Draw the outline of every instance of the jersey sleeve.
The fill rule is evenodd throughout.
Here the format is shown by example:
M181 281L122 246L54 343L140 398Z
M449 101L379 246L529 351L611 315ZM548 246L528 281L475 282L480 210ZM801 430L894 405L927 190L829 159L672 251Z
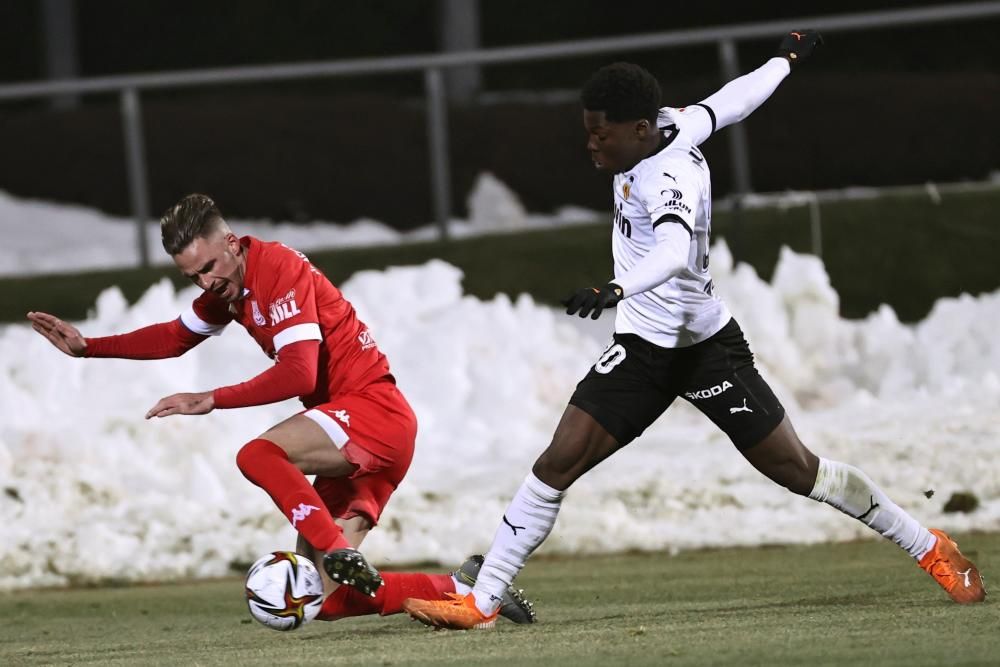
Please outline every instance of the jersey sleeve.
M774 57L754 71L732 80L715 93L699 103L697 107L711 110L715 128L719 129L743 120L767 100L790 71L789 61L781 57Z
M295 342L307 340L322 341L315 288L313 280L315 270L305 257L288 248L284 248L282 254L267 268L274 280L271 286L258 302L267 309L264 315L268 323L265 330L273 336L274 349L276 353L283 347Z
M665 113L677 126L680 132L695 146L701 145L716 129L716 118L714 110L709 106L703 103L677 109L667 108L662 109L660 113Z
M86 338L87 347L84 356L93 357L136 359L160 359L176 357L186 352L206 340L206 336L193 333L178 320L151 325L129 333L104 337Z
M686 182L680 169L675 173L665 171L644 180L640 197L648 212L654 232L659 237L658 229L663 225L678 225L684 228L690 237L693 233L699 198L699 194L696 188ZM664 169L670 169L667 164Z
M202 292L194 301L188 309L181 313L180 318L181 322L190 332L204 336L215 336L220 335L227 325L234 319L227 303L210 292Z

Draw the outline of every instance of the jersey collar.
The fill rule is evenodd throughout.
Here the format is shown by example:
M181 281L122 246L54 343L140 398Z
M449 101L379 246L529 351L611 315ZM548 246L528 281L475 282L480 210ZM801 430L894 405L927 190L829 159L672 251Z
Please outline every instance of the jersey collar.
M662 131L660 143L658 148L645 159L658 154L670 146L678 136L679 132L676 124L672 124L658 128ZM670 132L669 137L667 136L666 132Z
M252 291L249 286L252 284L260 254L262 250L260 241L248 235L240 238L240 243L245 249L247 255L243 282L244 286L243 293L241 298L245 298L250 295Z
M665 150L674 142L679 133L676 123L657 128L661 131L661 136L659 144L655 150L626 172L620 174L630 180L634 180L634 173L644 161L649 159Z

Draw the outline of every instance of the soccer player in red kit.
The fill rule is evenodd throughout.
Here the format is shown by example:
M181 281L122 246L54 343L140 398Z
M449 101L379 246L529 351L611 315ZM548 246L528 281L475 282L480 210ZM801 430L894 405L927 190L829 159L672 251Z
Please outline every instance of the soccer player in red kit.
M468 589L475 581L481 560L473 557L452 574L378 573L357 550L405 474L413 457L417 418L396 385L387 360L340 291L300 253L280 243L235 236L210 197L193 193L168 210L161 220L162 245L180 270L204 291L178 319L115 336L85 339L76 328L47 313L28 313L33 328L70 356L154 359L174 357L187 352L234 321L243 327L276 364L247 382L203 392L173 394L158 401L145 415L147 419L274 403L298 396L306 408L244 445L236 457L237 466L249 480L266 491L299 534L297 551L322 565L327 596L319 617L328 620L373 613L398 614L406 597L438 598ZM532 606L512 588L505 597L507 617L516 622L533 622ZM317 475L312 486L305 475Z

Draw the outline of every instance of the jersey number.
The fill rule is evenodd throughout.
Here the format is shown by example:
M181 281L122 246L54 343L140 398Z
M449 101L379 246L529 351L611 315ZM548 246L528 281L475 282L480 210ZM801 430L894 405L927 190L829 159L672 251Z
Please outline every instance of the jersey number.
M594 367L595 371L601 374L607 374L623 361L626 356L625 348L619 344L615 344L606 349Z

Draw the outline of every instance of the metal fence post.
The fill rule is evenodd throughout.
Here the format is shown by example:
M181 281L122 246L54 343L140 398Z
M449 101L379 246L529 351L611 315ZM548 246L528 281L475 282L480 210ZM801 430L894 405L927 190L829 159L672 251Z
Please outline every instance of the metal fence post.
M132 213L136 227L136 237L141 267L149 267L150 261L146 236L146 224L150 217L146 163L139 96L135 88L124 88L121 93L121 105L126 157L126 169Z
M742 123L738 123L729 127L727 132L732 166L733 188L732 200L733 232L730 242L730 248L734 259L738 258L742 243L742 220L743 196L751 191L751 183L746 131ZM718 48L723 82L726 83L740 76L737 48L733 39L726 39L718 41Z
M445 241L449 240L449 231L448 227L451 214L451 187L448 145L447 110L443 77L440 68L427 68L425 72L425 87L427 102L427 125L430 159L432 196L433 207L440 240Z
M745 194L752 190L748 151L747 137L745 127L741 122L729 127L728 132L728 138L733 170L732 174L735 191L740 194ZM735 42L728 39L719 42L719 54L724 84L740 76L738 57Z
M822 236L822 226L819 199L816 193L812 191L809 201L810 224L811 236L812 253L818 257L822 258L823 251Z

